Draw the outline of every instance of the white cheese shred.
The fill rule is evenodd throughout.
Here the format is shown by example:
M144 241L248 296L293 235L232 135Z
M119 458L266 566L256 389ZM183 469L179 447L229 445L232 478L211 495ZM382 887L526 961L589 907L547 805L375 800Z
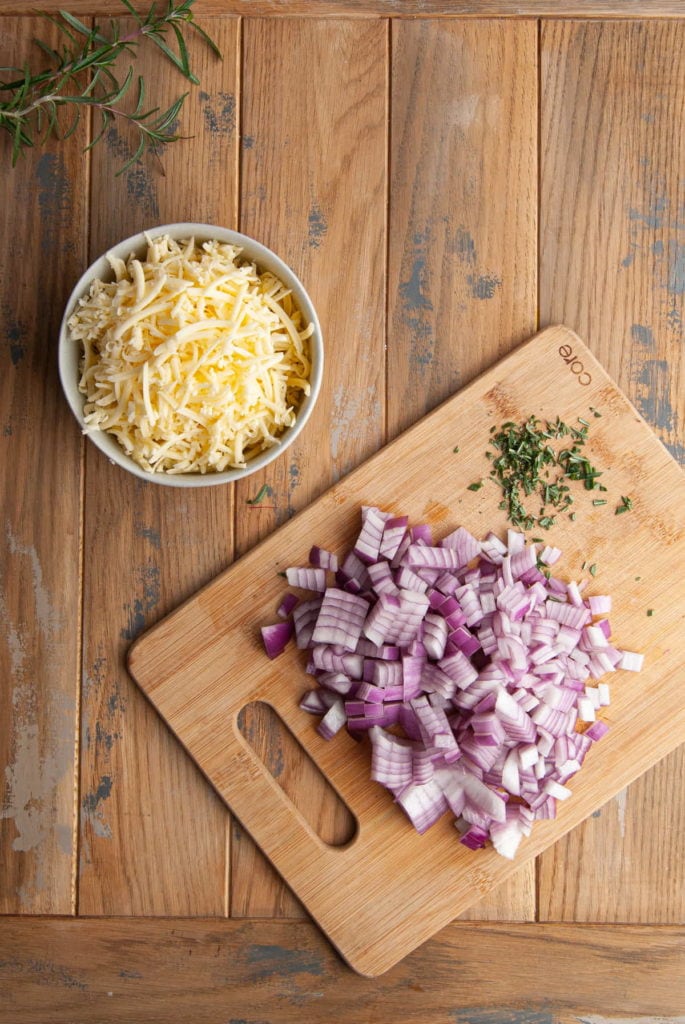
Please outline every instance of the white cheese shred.
M82 345L79 389L85 396L85 432L104 430L114 435L128 455L148 472L209 473L244 467L253 456L277 444L284 430L293 425L303 397L309 394L311 325L306 325L284 283L241 259L241 249L215 240L196 245L193 239L177 241L167 235L149 240L146 260L109 258L115 280L93 282L88 295L80 299L68 325L72 339Z

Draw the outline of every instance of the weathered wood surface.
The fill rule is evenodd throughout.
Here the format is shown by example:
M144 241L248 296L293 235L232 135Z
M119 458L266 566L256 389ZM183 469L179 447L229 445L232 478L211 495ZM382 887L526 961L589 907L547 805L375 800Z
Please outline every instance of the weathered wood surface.
M456 17L472 19L497 18L540 18L549 19L572 18L679 18L683 16L681 0L421 0L420 8L415 0L197 0L196 13L204 17L215 15L240 15L248 17L271 16L296 16L340 18L358 17L393 18L439 18ZM68 9L79 16L116 14L108 0L71 0ZM26 13L25 0L0 0L0 14L17 15ZM62 0L44 0L39 10L56 11L63 8ZM149 0L133 0L137 11L146 12L150 6Z
M120 473L90 445L86 457L82 715L81 725L79 909L80 913L187 914L223 914L227 904L227 813L212 791L179 750L124 671L124 654L135 636L219 570L232 556L233 492L218 488L183 490L157 487ZM238 20L228 18L210 26L225 56L220 63L202 45L194 44L190 54L203 84L188 97L184 127L193 140L166 153L163 178L152 165L135 166L117 178L111 173L124 162L128 142L113 129L92 153L93 196L90 225L90 252L92 259L117 240L148 226L186 220L203 220L232 226L237 219ZM142 66L155 81L156 102L166 106L180 92L177 72L147 52Z
M378 21L252 20L244 23L244 58L240 230L263 241L284 258L307 285L321 321L325 352L323 392L303 438L288 451L287 457L236 487L236 549L241 555L383 444L385 395L385 242L387 90L387 27ZM299 913L288 890L264 864L252 841L238 828L233 841L232 913L246 916ZM311 806L322 800L318 827L328 834L336 817L335 807L322 798L321 784L299 758L305 784L303 798ZM246 713L253 743L270 745L272 759L279 758L277 736L264 713L256 709ZM270 497L255 508L245 502L267 483ZM302 89L302 74L317 86ZM291 776L297 780L298 768L291 763Z
M0 925L0 1024L98 1024L102 1021L159 1024L215 1024L218 1020L256 1024L329 1024L332 1020L378 1024L399 1020L412 1024L658 1024L682 1024L685 1001L685 930L674 927L454 923L383 977L369 980L350 974L311 923L288 921L126 920L29 920L12 918Z
M685 22L614 25L554 23L542 25L541 66L540 314L543 323L561 321L577 329L677 460L685 462L685 366L683 322L685 314L685 136L676 127L685 121ZM681 747L549 852L539 861L540 918L557 920L672 922L685 920L685 866L681 855L685 841L685 750ZM646 579L633 582L638 599Z
M153 162L113 179L122 150L116 136L84 158L85 134L34 152L11 172L7 137L2 137L0 402L2 545L0 647L0 911L12 913L301 914L299 907L246 841L235 841L227 813L132 686L121 660L130 639L369 453L525 334L539 295L540 323L563 320L580 332L679 460L685 461L685 389L682 384L684 25L682 0L539 2L425 0L419 19L410 0L198 0L195 11L221 43L226 59L219 65L199 46L192 50L202 84L187 100L181 129L195 137L164 156L165 178ZM279 508L244 511L247 490L181 498L132 484L80 441L59 394L51 349L62 305L89 255L142 226L185 218L236 224L265 235L299 266L318 302L327 305L327 382L353 367L354 388L336 406L331 388L311 445L298 451L298 475L274 470ZM684 757L681 750L645 775L538 864L536 914L545 920L667 922L683 921ZM433 310L421 306L415 326L402 324L404 265L425 222L443 214L470 233L483 276L502 277L488 301L463 296L471 248L440 220L423 264ZM31 19L24 0L0 0L0 61L15 62L48 27ZM351 414L366 378L347 347L365 333L382 331L387 310L386 338L371 335L380 410L367 407L363 426ZM363 277L347 217L379 257L370 267L351 323L342 316L350 273ZM530 876L516 892L499 892L481 916L528 917L533 906ZM270 118L296 115L307 103L306 168L281 143L286 132ZM423 316L436 334L437 363L412 395L405 369L427 339ZM607 1015L633 1012L618 994L591 981L585 1005ZM268 42L296 48L307 40L307 65L286 83L282 68L297 64L291 53L279 53L266 80ZM152 84L160 102L183 89L156 61ZM102 0L47 1L43 8L67 6L76 13L113 13ZM666 979L665 1000L653 1013L682 1013L683 994ZM267 728L255 721L254 735L277 760L279 752ZM330 118L306 72L314 65L324 78L316 85L333 105ZM649 930L635 930L633 956L647 955ZM273 217L261 187L292 206ZM466 260L450 278L449 238ZM286 14L322 15L319 20L238 18ZM313 205L331 204L324 228ZM337 449L327 454L329 431L338 427ZM344 84L338 96L331 83L336 72ZM365 141L355 146L352 117ZM373 188L358 181L360 162ZM539 273L536 269L537 220L540 232ZM401 394L393 388L404 366ZM339 283L327 277L337 263Z
M78 724L82 486L82 443L59 393L54 345L63 306L86 260L87 170L78 150L89 141L83 122L70 148L50 147L32 152L16 171L9 170L9 146L2 145L2 200L0 204L0 282L0 459L0 767L0 912L69 913L73 912L76 853L75 800L76 745ZM29 54L38 19L5 19L0 35L0 64L20 61ZM54 43L57 33L49 29L48 36Z

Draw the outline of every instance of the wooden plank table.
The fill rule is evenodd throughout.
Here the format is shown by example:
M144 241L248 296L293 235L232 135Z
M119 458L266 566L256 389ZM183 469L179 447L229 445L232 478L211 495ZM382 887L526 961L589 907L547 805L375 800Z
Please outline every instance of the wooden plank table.
M479 906L384 976L361 980L342 964L129 679L123 659L132 639L390 439L542 325L561 321L579 332L681 464L685 460L684 307L685 277L685 11L682 2L423 3L419 15L408 2L206 0L196 14L224 51L220 63L197 41L190 51L200 81L183 108L183 140L162 156L114 177L127 145L115 130L85 156L86 121L69 141L36 149L11 171L9 138L0 139L3 190L0 205L0 441L2 445L0 599L0 1021L366 1021L406 1020L522 1024L677 1019L685 1009L685 756L680 748ZM197 219L238 227L276 249L303 278L319 310L328 354L322 399L301 441L260 476L238 486L185 492L130 480L81 439L58 389L55 344L63 303L88 260L143 226ZM323 834L334 836L346 826L271 719L255 711L243 727L292 792L305 788ZM0 64L19 63L50 30L16 0L0 0ZM180 94L179 78L153 54L142 59L160 105ZM69 8L85 16L109 10L109 4L79 0ZM268 507L246 504L264 482L274 493Z

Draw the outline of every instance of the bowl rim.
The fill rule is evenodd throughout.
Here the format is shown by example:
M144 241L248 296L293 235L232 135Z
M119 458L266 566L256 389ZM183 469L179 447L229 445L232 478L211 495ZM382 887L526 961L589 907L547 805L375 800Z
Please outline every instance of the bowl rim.
M274 251L254 238L227 227L199 222L180 221L144 229L109 247L86 268L73 288L65 305L58 336L58 370L62 392L83 433L110 461L138 478L151 483L181 488L214 486L236 482L261 470L277 459L296 439L309 419L318 398L322 383L324 354L321 327L315 307L302 281L292 268ZM93 281L112 275L107 256L112 255L125 259L133 252L139 252L150 239L165 234L177 239L192 237L201 241L213 240L238 246L245 251L245 258L274 273L294 294L298 306L314 329L310 340L313 344L311 353L310 394L303 399L295 424L284 432L284 440L249 460L245 467L210 473L170 474L162 471L154 473L145 470L127 454L113 435L101 430L85 432L83 410L85 398L78 390L78 374L74 375L74 358L67 324L80 298L85 295Z

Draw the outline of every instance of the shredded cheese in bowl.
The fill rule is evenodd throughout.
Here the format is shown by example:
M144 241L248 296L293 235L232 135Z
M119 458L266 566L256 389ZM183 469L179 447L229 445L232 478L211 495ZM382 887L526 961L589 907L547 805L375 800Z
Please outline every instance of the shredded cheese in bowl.
M85 432L106 431L114 436L127 454L148 473L204 474L244 468L254 456L278 444L283 431L294 425L302 399L310 393L312 324L305 324L288 288L275 276L242 259L240 247L219 241L175 240L167 234L148 240L146 259L107 257L115 279L94 281L66 323L71 338L82 346L79 391L85 396L84 413Z

